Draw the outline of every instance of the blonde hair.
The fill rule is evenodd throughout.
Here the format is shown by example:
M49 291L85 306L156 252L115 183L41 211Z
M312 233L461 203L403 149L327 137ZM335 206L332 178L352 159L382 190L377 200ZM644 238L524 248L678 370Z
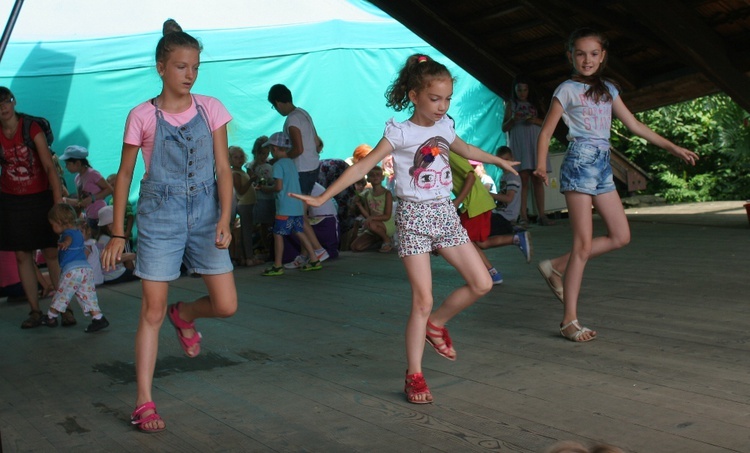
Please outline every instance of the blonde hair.
M53 206L48 213L48 220L59 224L63 226L77 226L77 214L73 207L65 203L58 203Z
M241 147L237 146L231 146L227 148L230 158L233 152L240 152L243 158L242 162L243 166L247 161L247 155Z

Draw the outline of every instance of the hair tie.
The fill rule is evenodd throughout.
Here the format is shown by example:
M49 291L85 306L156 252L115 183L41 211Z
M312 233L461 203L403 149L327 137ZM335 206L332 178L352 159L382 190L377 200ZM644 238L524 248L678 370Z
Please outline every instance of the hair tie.
M423 63L428 61L428 57L423 55L418 57L418 63Z

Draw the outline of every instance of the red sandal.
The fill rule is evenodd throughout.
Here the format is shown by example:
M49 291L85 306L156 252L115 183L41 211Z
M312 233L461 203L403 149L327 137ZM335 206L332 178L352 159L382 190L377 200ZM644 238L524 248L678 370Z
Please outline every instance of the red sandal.
M131 424L135 425L141 432L148 433L156 433L166 430L166 425L162 428L146 428L144 424L154 421L163 421L159 414L157 413L155 404L151 401L149 401L137 407L131 415ZM150 410L153 411L151 414L144 416L143 413Z
M200 352L200 344L202 336L195 328L195 323L182 320L179 316L179 307L183 302L178 302L177 304L173 304L168 307L168 317L173 326L175 327L179 341L183 350L188 357L193 358L197 356ZM182 332L183 329L191 329L195 331L194 335L188 339ZM191 356L189 350L197 345L197 347Z
M426 342L432 346L439 355L452 361L455 361L457 356L456 352L453 348L452 341L446 327L438 327L431 323L428 318L427 324L426 337ZM437 343L440 339L442 343Z
M433 402L431 393L422 373L417 373L409 375L408 370L405 379L405 386L404 390L406 394L408 403L419 404L429 404ZM421 395L427 395L427 399L417 399Z

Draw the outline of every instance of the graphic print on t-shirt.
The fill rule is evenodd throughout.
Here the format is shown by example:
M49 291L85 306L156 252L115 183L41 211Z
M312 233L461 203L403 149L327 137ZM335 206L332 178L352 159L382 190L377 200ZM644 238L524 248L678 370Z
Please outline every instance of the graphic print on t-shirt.
M412 177L412 185L420 189L430 190L439 185L448 186L452 185L452 179L449 162L449 143L442 137L437 136L429 139L417 148L414 158L414 165L410 168L409 173Z

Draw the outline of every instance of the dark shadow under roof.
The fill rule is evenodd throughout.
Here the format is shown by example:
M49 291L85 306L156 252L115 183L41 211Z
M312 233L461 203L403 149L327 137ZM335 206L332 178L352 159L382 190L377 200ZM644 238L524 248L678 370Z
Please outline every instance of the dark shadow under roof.
M507 98L513 77L523 73L534 80L548 100L556 86L570 75L570 66L565 56L564 45L570 32L581 26L591 26L605 33L610 41L610 55L606 74L621 84L623 100L634 113L724 91L746 110L750 111L750 53L750 3L740 0L655 0L554 0L370 0L376 5L438 49L503 98Z

